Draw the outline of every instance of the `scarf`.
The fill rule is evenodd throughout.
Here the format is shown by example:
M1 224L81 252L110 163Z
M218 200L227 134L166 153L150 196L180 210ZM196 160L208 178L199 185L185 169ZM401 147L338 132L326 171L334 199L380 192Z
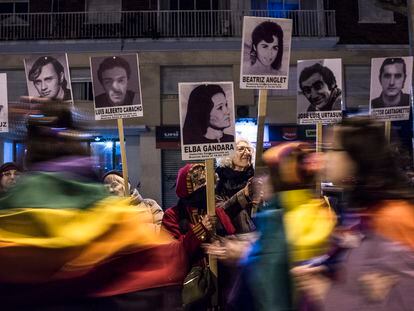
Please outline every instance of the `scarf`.
M219 167L215 170L218 175L219 179L216 188L216 195L227 197L231 197L243 188L245 187L249 179L254 176L254 171L253 166L249 166L246 170L242 171L237 171L229 167Z

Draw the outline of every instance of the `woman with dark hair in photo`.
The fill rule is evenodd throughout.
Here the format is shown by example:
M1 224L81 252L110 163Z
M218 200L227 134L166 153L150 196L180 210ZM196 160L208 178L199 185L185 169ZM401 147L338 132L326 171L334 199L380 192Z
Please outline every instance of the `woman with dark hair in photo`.
M209 84L211 85L200 85L193 89L188 100L187 112L183 128L183 138L184 144L200 144L211 143L234 142L234 136L224 133L224 129L231 127L231 112L223 88L219 85Z
M300 288L318 305L324 310L346 311L351 310L411 310L414 303L414 298L411 294L414 290L414 195L402 173L384 134L384 126L366 118L353 118L345 121L334 129L334 141L332 150L326 155L326 179L347 190L351 193L347 218L353 224L354 240L345 250L342 262L328 269L324 266L317 267L303 266L294 269L293 273ZM331 280L324 272L329 270L336 272Z
M251 40L250 61L249 66L246 66L244 74L280 75L285 74L280 71L282 63L283 53L283 31L280 25L274 22L266 21L255 27L251 35Z

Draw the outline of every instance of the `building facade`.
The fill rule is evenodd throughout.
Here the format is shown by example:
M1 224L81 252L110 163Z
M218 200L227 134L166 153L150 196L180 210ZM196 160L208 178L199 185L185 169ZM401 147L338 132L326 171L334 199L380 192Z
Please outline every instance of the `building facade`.
M127 157L130 178L133 185L141 183L140 192L163 203L165 208L175 200L172 187L174 183L176 169L181 164L178 144L157 144L156 128L177 126L179 122L178 99L178 82L234 81L237 118L256 118L258 91L239 89L239 78L242 22L245 15L291 18L293 22L293 33L288 90L269 92L266 123L270 125L291 125L296 123L296 64L299 59L342 58L344 70L345 107L349 110L364 109L368 108L370 81L370 62L373 57L403 56L410 55L407 15L383 9L373 0L140 0L99 1L95 0L24 0L0 2L0 72L6 72L8 76L9 103L18 104L20 96L27 94L23 59L32 54L67 53L76 108L88 117L87 126L96 132L96 139L91 145L101 157L102 163L110 163L107 169L119 166L116 121L93 121L93 101L89 56L138 53L139 59L144 111L144 117L125 120ZM24 147L20 142L23 133L21 120L10 120L15 131L2 136L3 160L21 160ZM93 144L107 142L103 147Z

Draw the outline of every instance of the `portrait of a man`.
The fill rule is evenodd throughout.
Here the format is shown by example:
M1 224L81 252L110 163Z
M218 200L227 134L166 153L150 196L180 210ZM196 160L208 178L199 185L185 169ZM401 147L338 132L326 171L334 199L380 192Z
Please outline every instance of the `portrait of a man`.
M410 105L410 95L403 92L403 91L407 78L407 66L405 60L399 56L395 58L387 58L383 61L379 71L378 77L381 87L381 94L377 97L371 100L371 108L405 107Z
M130 80L131 82L131 67L127 60L122 57L117 56L113 56L102 59L104 60L99 65L96 74L98 81L104 92L95 96L95 108L100 108L132 105L136 105L140 104L140 96L131 89Z
M64 65L56 58L52 56L43 56L36 59L33 63L30 68L25 60L29 92L29 96L37 96L43 98L48 98L52 100L58 100L67 101L72 99L70 84L66 77ZM34 88L35 92L32 92ZM29 85L32 84L32 87Z
M299 76L299 87L301 92L308 102L306 112L342 110L342 93L341 89L337 84L337 80L332 70L318 62L310 66L304 67Z

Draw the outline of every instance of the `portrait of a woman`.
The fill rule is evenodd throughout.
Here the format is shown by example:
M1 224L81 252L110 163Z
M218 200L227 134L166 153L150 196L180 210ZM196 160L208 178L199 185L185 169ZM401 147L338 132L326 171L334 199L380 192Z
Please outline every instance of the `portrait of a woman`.
M283 54L283 36L284 38L282 27L277 23L269 21L264 21L255 27L251 34L251 46L249 55L245 60L244 70L243 74L268 75L284 75L287 73L282 73L281 70Z
M202 84L194 88L191 92L188 100L187 111L183 128L183 144L202 144L209 143L234 142L234 136L224 132L224 130L232 126L232 117L231 108L226 97L226 93L220 85L216 84Z

